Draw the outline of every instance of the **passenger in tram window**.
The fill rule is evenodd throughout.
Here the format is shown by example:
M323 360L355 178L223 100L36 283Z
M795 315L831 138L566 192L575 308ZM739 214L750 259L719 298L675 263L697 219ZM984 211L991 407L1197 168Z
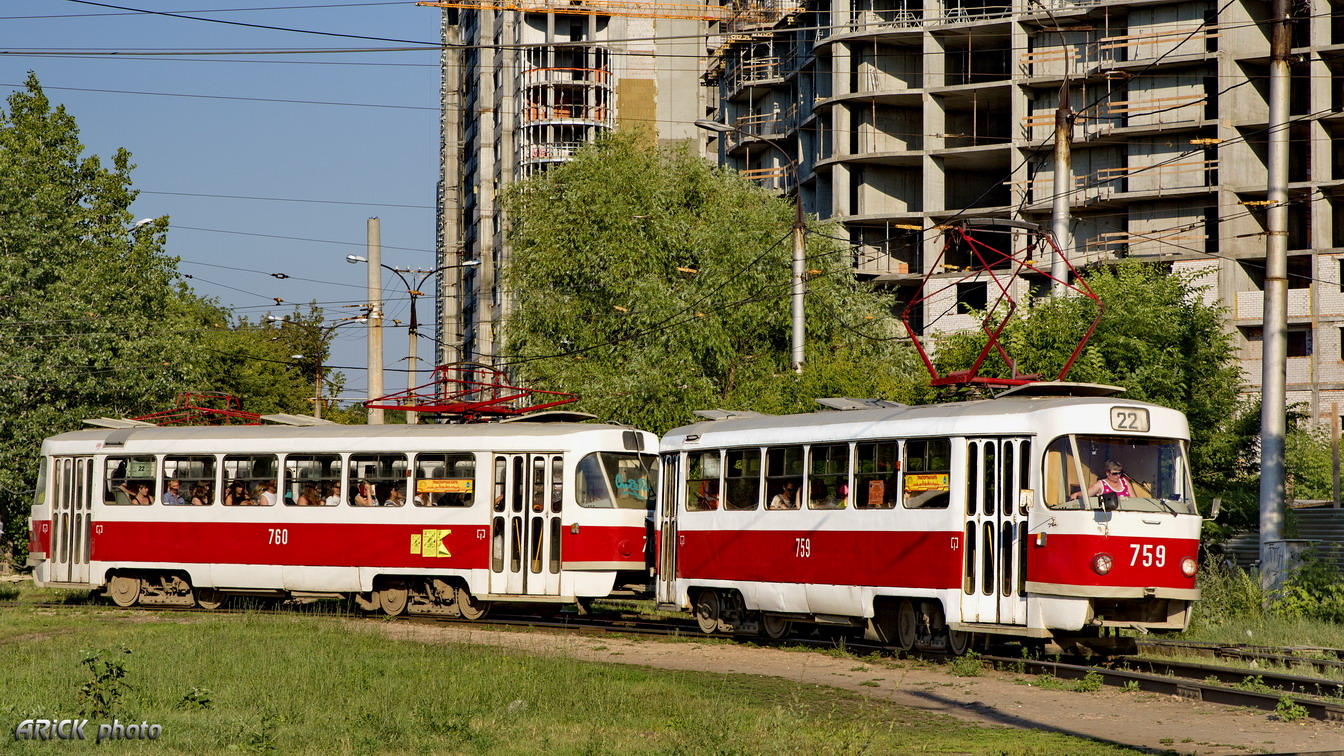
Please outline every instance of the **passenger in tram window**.
M191 488L191 505L196 506L205 506L210 504L210 490L208 486L204 484L198 483Z
M315 487L311 485L307 485L303 487L298 498L294 503L299 506L318 506L322 504L318 493Z
M371 507L376 504L372 487L367 481L360 481L355 488L351 500L351 506Z
M150 492L150 487L147 483L141 482L137 482L134 486L135 490L135 494L131 501L133 505L147 506L152 504L152 498Z
M339 505L340 501L339 482L332 481L325 484L323 493L324 495L323 503L327 506L334 506Z
M251 505L254 503L247 490L246 484L241 481L234 481L229 486L224 498L224 505L229 506L242 506Z
M166 484L166 489L163 495L162 500L164 505L175 506L182 506L187 504L186 498L182 494L180 490L181 484L179 480L175 479L170 479Z
M388 488L387 496L382 501L382 506L393 507L398 507L403 506L406 500L405 494L401 486L394 484L386 484Z
M788 510L797 509L799 505L798 498L798 493L800 482L795 479L787 479L782 484L782 490L773 497L769 504L768 509L773 510Z
M277 501L277 482L273 479L257 485L257 493L255 498L258 503L263 506L273 506Z
M1095 497L1105 493L1112 492L1121 497L1129 497L1133 496L1129 478L1124 473L1123 465L1113 460L1108 460L1104 465L1104 474L1097 479L1087 490L1087 497ZM1076 500L1084 497L1081 490L1074 493L1072 498Z

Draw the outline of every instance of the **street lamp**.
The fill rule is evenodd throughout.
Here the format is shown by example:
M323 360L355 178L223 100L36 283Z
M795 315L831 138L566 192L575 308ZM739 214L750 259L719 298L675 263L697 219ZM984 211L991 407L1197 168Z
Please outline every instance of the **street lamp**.
M410 317L408 327L408 396L413 396L414 390L418 385L418 336L417 299L424 294L420 289L429 278L445 270L456 268L465 268L479 266L482 262L476 258L458 264L441 266L431 270L392 267L379 263L380 267L394 273L402 282L410 299ZM369 263L368 259L362 256L350 254L345 258L349 264ZM406 415L406 424L414 424L418 423L418 413L407 410ZM419 276L413 285L406 275Z
M318 355L290 354L291 359L300 360L313 356L315 363L315 376L314 417L321 419L323 403L324 369L323 362L326 346L331 335L337 328L354 323L365 323L368 318L364 315L343 318L328 326L323 326L299 322L283 317L268 314L265 318L266 321L283 325L288 325L306 329L311 328L317 332Z
M697 119L693 124L700 129L724 135L735 133L754 137L778 151L784 157L788 168L794 175L796 194L794 198L795 214L793 229L793 244L791 286L792 321L791 364L797 374L803 373L805 329L804 300L805 292L805 235L806 227L803 211L801 191L801 182L796 163L792 157L775 139L749 134L738 127L707 119Z

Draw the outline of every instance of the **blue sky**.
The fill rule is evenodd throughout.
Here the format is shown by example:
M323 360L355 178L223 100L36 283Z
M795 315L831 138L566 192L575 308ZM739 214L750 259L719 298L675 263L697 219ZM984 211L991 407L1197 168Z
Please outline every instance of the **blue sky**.
M366 302L366 267L345 263L346 254L364 254L367 218L380 217L384 264L432 270L434 261L439 75L437 50L296 54L281 51L400 47L406 44L267 30L118 10L64 0L7 0L0 8L0 82L8 93L21 85L29 69L36 72L50 99L65 106L78 122L86 151L106 157L122 146L133 153L136 217L171 216L167 248L197 291L254 320L289 309L272 298L303 304L316 299L333 319L353 313L342 305ZM440 11L406 2L345 2L182 0L111 0L112 5L242 23L432 43L438 40ZM386 331L385 382L388 392L403 389L408 302L399 281L384 273L388 317L402 320L404 327ZM366 357L363 328L353 325L337 330L330 364L346 368L346 400L363 399ZM419 319L433 323L433 299L420 301ZM434 342L422 335L419 354L432 362ZM191 53L150 57L128 54L139 51ZM126 54L82 56L50 54L106 51ZM203 55L205 51L245 51L253 55Z

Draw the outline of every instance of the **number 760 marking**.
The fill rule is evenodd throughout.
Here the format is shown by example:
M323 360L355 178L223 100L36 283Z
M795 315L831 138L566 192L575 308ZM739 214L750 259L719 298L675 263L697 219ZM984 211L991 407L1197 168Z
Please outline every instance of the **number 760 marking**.
M1165 545L1139 544L1131 544L1132 553L1131 566L1140 565L1146 567L1154 566L1161 567L1165 566L1166 554L1166 549Z

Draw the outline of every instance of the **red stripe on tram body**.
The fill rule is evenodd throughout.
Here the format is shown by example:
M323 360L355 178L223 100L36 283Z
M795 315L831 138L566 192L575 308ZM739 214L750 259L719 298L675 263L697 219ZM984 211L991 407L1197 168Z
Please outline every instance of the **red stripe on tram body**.
M577 534L573 526L565 525L562 531L562 557L565 562L632 562L645 563L645 528L632 526L601 526L579 525Z
M485 525L322 523L115 522L97 521L91 557L94 561L290 565L314 566L484 569L489 567L489 528Z
M1195 539L1065 534L1048 534L1043 545L1036 539L1028 539L1027 579L1036 582L1070 585L1118 587L1130 586L1189 589L1195 587L1195 577L1185 577L1181 568L1181 561L1187 557L1198 559L1198 543ZM1098 575L1092 568L1094 557L1103 553L1112 556L1112 569L1107 575Z
M961 587L963 536L960 532L873 531L824 531L752 530L706 531L678 530L676 569L678 578L771 582L873 586L892 586L934 589Z
M32 520L30 530L29 551L42 553L51 554L53 520Z

